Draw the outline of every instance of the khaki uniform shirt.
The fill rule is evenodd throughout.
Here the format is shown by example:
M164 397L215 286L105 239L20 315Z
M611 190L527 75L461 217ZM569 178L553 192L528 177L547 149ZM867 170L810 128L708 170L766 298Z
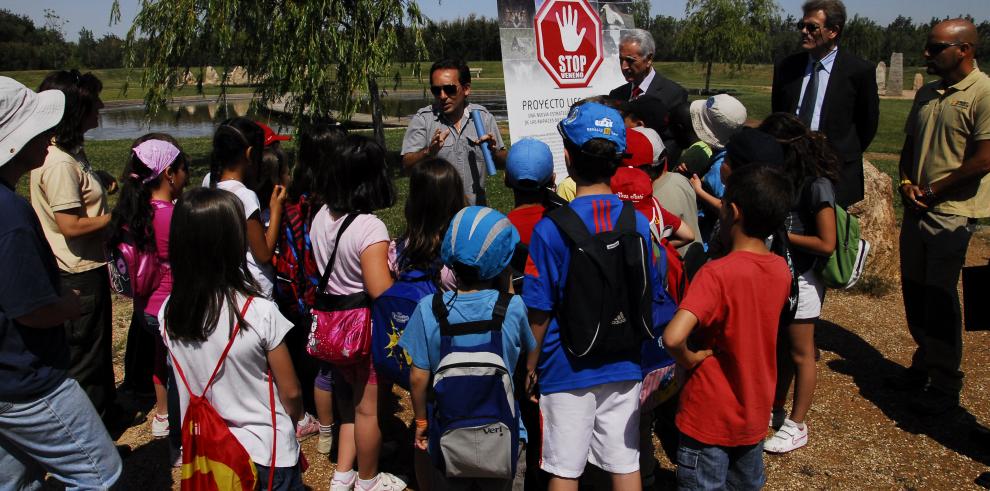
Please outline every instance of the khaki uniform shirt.
M909 178L921 186L940 180L962 165L963 161L975 153L977 141L990 139L990 77L978 70L974 70L968 76L954 85L944 88L941 81L932 82L922 87L917 93L906 124L906 133L913 138L913 151L914 161ZM990 216L990 175L986 175L980 181L971 183L938 197L940 201L933 207L933 212L977 218Z
M55 256L60 270L70 273L80 273L102 266L106 263L105 235L100 231L74 238L67 238L62 234L54 220L54 213L83 207L85 217L96 217L108 213L106 193L101 183L81 154L74 156L51 144L45 163L30 173L30 192L32 205L42 224L42 228Z
M477 140L479 136L471 115L471 110L479 110L482 116L482 122L486 132L496 137L495 150L505 149L503 141L494 116L482 106L468 103L460 122L461 128L459 132L455 129L454 124L448 121L440 111L434 109L432 105L421 108L411 119L405 133L401 151L402 155L420 151L427 147L436 129L449 129L450 132L437 156L451 163L463 179L464 191L470 205L486 205L484 186L487 169L480 146L472 144L469 140Z

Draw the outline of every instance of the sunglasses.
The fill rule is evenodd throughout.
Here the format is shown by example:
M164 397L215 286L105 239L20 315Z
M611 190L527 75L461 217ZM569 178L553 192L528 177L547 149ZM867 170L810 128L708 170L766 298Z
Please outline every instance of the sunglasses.
M950 42L946 43L927 43L925 46L925 50L928 54L932 56L936 56L946 49L953 46L959 46L968 43L954 42Z
M458 85L448 84L441 86L431 86L430 90L434 97L439 97L442 90L449 98L455 96L458 92Z
M797 31L807 30L808 33L814 33L823 27L813 23L798 22L796 25Z

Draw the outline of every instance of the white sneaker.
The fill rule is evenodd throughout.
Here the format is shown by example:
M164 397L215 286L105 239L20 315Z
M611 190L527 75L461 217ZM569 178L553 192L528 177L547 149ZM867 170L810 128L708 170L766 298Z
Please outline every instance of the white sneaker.
M170 428L168 419L168 415L162 415L155 413L151 421L151 433L154 438L163 438L169 435Z
M772 410L769 422L769 427L775 430L779 430L783 424L787 414L785 408L774 408Z
M407 485L405 481L392 474L384 472L380 472L373 481L374 484L370 487L365 487L361 485L357 485L355 489L362 491L400 491L406 489Z
M353 472L350 479L347 481L341 481L337 479L338 474L335 472L331 481L331 491L351 491L355 489L355 485L357 481L357 472Z
M783 423L779 430L769 439L764 442L764 450L770 453L786 453L802 447L807 444L808 436L808 429L806 424L800 426L788 418L785 418Z

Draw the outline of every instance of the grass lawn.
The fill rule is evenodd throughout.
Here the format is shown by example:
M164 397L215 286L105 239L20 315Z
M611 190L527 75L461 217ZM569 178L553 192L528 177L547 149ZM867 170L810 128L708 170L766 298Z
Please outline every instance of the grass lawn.
M761 120L770 113L770 85L772 81L772 68L768 65L747 65L737 68L722 64L713 66L712 89L731 89L747 108L750 119ZM911 106L911 100L882 99L880 103L880 118L878 132L868 151L880 153L898 154L902 145L904 123ZM87 142L87 152L95 167L106 170L118 177L129 152L129 141ZM125 93L121 92L128 75L125 69L94 70L104 83L104 100L139 99L144 95L139 85L140 71L131 73L131 89ZM657 62L657 70L688 88L703 88L705 67L702 63ZM181 140L183 147L193 158L193 182L198 182L208 170L209 138L190 138ZM504 90L501 62L471 62L470 66L482 69L482 75L473 79L472 86L478 90ZM407 190L407 178L396 169L396 186L399 193L399 204L380 213L393 234L401 232L402 208ZM413 65L394 65L401 77L398 88L404 90L426 89L428 82L425 77L431 63L420 63L421 79L413 76ZM507 211L511 205L511 194L502 184L502 172L498 176L488 179L486 184L491 206ZM30 87L37 87L48 71L21 71L17 72L0 72L0 75L12 76ZM386 144L390 151L396 152L401 148L402 129L388 129L386 133ZM875 165L896 180L896 159L877 159ZM910 87L915 72L921 69L908 68L905 72L906 86ZM195 95L195 88L184 88L176 95ZM232 87L231 92L249 92L251 87ZM19 190L26 194L27 182L27 177L20 182ZM215 95L219 89L207 87L207 95ZM390 79L383 84L393 91L393 83ZM899 217L901 212L900 203L895 200ZM502 127L503 133L508 142L506 127ZM287 148L293 149L292 141Z

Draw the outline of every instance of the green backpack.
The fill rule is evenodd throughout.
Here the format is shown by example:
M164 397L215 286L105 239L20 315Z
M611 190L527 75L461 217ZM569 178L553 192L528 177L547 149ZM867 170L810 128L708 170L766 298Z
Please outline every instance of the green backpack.
M837 234L835 250L822 267L820 271L822 280L828 288L847 289L851 287L857 282L865 268L866 260L870 247L870 243L860 237L860 225L858 219L840 206L835 205Z

